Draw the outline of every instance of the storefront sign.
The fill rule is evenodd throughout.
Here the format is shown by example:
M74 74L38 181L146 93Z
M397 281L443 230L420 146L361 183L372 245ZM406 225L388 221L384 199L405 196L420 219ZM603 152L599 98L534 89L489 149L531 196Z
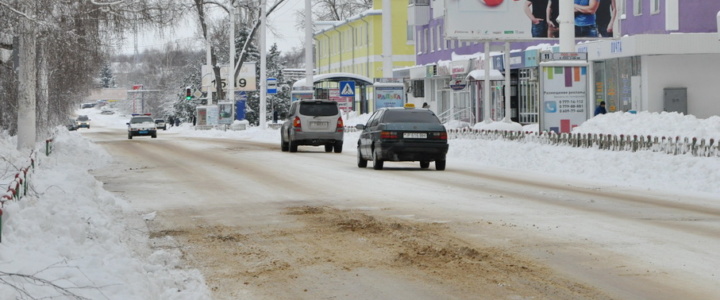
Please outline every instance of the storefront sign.
M449 85L451 89L457 91L465 89L465 88L467 85L467 81L466 81L462 79L452 79Z

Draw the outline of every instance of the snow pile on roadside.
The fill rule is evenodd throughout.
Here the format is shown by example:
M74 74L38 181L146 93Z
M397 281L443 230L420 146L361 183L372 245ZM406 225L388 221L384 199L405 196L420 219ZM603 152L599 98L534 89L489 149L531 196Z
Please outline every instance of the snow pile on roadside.
M200 273L196 270L182 270L179 250L164 250L154 251L148 247L147 230L143 221L126 201L111 194L88 171L111 162L111 156L99 146L82 137L79 133L60 130L54 140L54 150L50 156L38 154L38 162L31 178L33 190L20 201L12 201L5 204L2 217L2 242L0 246L0 299L71 297L70 293L87 299L209 299L209 292ZM6 135L0 141L2 157L16 156Z
M720 117L716 116L705 119L699 119L691 115L685 115L675 112L663 112L659 113L651 112L638 112L637 114L622 112L615 112L596 116L590 119L573 129L573 133L587 133L621 135L631 135L676 138L674 137L686 138L708 139L713 138L717 141L720 137Z

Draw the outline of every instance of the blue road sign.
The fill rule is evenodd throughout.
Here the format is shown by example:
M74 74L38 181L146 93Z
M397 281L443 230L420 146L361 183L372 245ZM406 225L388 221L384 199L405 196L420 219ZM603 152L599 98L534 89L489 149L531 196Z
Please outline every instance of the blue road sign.
M342 97L354 97L355 95L355 82L353 81L340 81L339 87L340 91L339 95Z
M277 94L277 79L275 78L267 78L267 93L270 94Z

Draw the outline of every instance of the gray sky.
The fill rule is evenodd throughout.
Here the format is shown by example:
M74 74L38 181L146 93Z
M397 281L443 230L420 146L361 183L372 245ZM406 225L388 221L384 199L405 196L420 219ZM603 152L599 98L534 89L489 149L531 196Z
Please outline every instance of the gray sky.
M277 43L279 50L286 53L294 48L301 48L304 40L304 31L296 29L296 12L300 10L304 10L304 0L286 0L277 10L272 13L268 19L268 24L273 27L274 34L268 29L267 48L268 50L273 43ZM180 25L172 30L165 30L164 32L148 31L138 33L138 51L142 52L146 49L161 49L169 42L194 45L198 48L202 48L203 43L199 36L197 26L195 21ZM128 34L125 41L120 47L120 53L127 54L134 54L134 39L132 34ZM268 0L268 8L270 5L273 0Z

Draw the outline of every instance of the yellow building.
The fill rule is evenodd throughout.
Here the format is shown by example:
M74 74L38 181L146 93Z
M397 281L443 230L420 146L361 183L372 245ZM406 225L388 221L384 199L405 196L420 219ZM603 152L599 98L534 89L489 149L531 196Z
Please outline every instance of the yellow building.
M360 75L370 78L383 78L383 30L392 30L392 69L411 67L415 65L414 43L411 30L408 30L408 2L404 0L391 0L391 26L382 26L382 1L373 1L373 8L344 21L325 22L315 23L321 29L314 34L315 44L315 64L318 74L327 73L351 73Z

